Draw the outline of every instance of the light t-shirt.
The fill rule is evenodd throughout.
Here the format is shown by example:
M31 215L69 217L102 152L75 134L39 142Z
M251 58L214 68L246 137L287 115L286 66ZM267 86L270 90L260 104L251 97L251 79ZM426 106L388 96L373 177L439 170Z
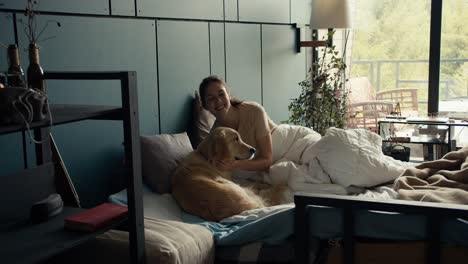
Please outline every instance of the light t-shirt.
M239 127L236 129L244 142L257 149L256 157L260 157L260 150L257 144L257 139L265 136L269 133L271 134L277 125L270 119L262 106L255 102L245 101L235 107L239 110ZM232 174L232 180L241 185L249 185L252 181L256 181L262 174L262 172L256 171L249 171L235 170ZM216 121L213 127L219 127Z
M266 112L263 107L259 104L255 102L245 101L240 104L234 107L239 110L239 122L237 130L241 137L244 142L254 147L258 150L257 139L261 138L272 132L277 125L269 118ZM217 127L219 126L216 121L213 127ZM256 154L259 156L260 152Z

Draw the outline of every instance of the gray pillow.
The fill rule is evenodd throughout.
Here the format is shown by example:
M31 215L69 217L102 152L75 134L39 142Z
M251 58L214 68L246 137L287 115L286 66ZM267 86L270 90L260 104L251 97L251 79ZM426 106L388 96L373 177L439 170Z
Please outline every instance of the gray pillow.
M190 138L191 138L193 148L196 148L200 143L209 133L215 121L215 117L207 110L202 107L201 100L198 92L195 92L195 96L193 102L191 132Z
M189 154L193 149L186 132L176 134L166 134L150 136L140 136L141 144L141 149L142 171L143 181L154 191L162 194L171 192L171 176L175 169L179 160Z

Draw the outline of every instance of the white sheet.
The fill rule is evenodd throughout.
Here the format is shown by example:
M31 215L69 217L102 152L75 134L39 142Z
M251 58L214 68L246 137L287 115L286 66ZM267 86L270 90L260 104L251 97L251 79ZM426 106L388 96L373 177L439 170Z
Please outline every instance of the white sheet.
M288 184L290 191L283 202L291 202L293 192L306 192L336 194L342 195L350 193L348 189L353 186L364 187L370 187L392 181L398 177L405 169L413 164L398 161L383 154L381 150L382 142L380 136L367 130L361 129L352 129L346 130L334 128L329 129L326 135L322 137L316 132L311 129L299 126L281 124L272 132L273 146L273 158L274 162L268 173L263 173L263 180L268 183L275 184Z
M149 188L145 186L142 191L143 196L144 216L155 219L179 221L183 222L181 209L174 199L171 194L160 194L152 192ZM245 211L239 214L224 219L219 222L227 224L248 221L254 221L264 217L284 211L294 207L294 203L287 203L280 205L267 207ZM389 185L366 190L365 190L358 194L355 195L359 197L372 198L384 200L396 199L397 193ZM127 205L127 199L126 188L118 193L109 196L109 201L118 204Z
M144 216L149 218L167 220L178 221L182 221L182 210L170 193L160 194L152 192L148 187L144 185L142 189L143 203ZM108 201L114 203L123 205L127 205L127 193L126 188L118 193L113 194L109 196Z

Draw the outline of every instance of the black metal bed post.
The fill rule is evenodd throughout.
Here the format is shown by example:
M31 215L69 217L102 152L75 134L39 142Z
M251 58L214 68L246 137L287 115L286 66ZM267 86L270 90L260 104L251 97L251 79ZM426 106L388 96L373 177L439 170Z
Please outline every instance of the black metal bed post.
M426 228L428 243L426 246L426 263L431 264L439 264L441 261L441 242L440 238L441 236L440 229L441 231L440 224L441 226L440 216L436 214L430 214L426 216Z
M295 210L295 217L294 221L295 221L294 227L295 241L295 257L296 263L309 263L310 259L309 252L310 242L309 238L310 234L309 229L309 225L307 221L308 217L307 210L307 205L303 197L299 196L294 196Z
M146 259L145 255L143 210L142 191L141 165L140 160L141 152L140 152L138 107L137 86L136 72L121 72L122 103L124 126L125 151L126 167L132 169L128 171L127 180L127 192L129 216L129 228L130 254L132 263L145 263Z
M354 236L355 231L354 218L353 208L349 205L343 208L343 229L344 235L343 246L342 263L345 264L355 264L355 246L354 241L355 243Z

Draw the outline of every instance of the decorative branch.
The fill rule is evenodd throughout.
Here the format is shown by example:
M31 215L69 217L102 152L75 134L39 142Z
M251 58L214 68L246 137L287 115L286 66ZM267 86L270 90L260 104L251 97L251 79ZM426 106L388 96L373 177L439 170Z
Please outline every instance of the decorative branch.
M54 38L56 36L48 37L40 40L40 38L50 23L56 23L57 27L61 27L61 23L55 20L48 20L44 26L38 32L39 25L36 17L40 12L36 11L39 4L39 0L28 0L24 15L27 17L27 22L25 25L20 19L20 23L24 26L24 30L25 34L28 38L30 44L36 44L41 41L43 41Z

